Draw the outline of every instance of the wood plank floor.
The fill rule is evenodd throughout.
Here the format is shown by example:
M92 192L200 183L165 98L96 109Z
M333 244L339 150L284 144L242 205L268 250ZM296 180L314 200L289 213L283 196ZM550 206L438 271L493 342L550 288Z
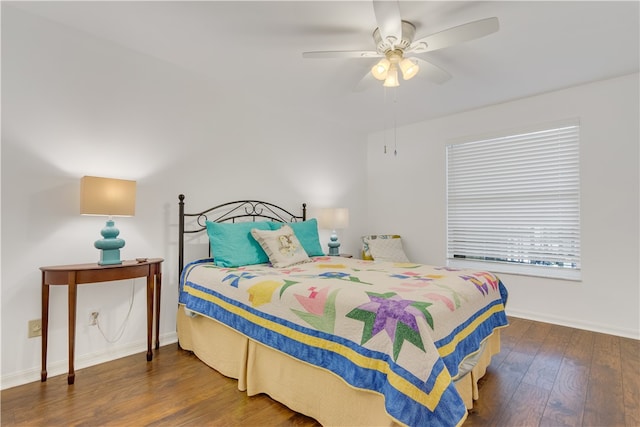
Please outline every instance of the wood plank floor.
M77 371L75 384L68 387L65 375L50 378L46 383L36 382L1 391L1 426L67 426L74 425L97 426L135 426L142 425L177 426L319 426L314 420L294 412L264 395L250 397L237 390L237 381L224 377L206 366L190 353L181 350L175 344L161 347L150 364L142 353ZM510 317L510 326L502 331L502 352L494 357L486 376L480 381L480 398L463 426L640 426L640 341Z

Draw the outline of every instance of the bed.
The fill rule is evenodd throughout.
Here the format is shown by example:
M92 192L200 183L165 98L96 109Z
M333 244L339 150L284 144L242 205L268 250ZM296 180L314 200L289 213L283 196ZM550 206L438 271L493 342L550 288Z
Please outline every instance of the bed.
M198 213L185 213L184 196L179 195L179 263L180 275L177 332L181 348L191 351L205 363L225 375L238 380L238 388L250 395L264 393L294 410L314 418L323 425L376 426L411 425L450 426L461 425L478 394L477 381L484 375L493 355L500 351L500 329L508 325L504 310L507 292L500 280L489 272L462 270L406 262L398 263L325 256L319 243L316 219L306 219L306 204L298 215L270 203L252 200L225 203ZM201 257L186 256L186 248L204 239L210 252Z

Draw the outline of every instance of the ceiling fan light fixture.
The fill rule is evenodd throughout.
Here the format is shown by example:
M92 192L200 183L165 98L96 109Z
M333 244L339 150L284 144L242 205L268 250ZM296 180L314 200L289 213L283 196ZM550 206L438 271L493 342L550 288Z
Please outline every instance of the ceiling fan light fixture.
M483 37L496 32L500 27L498 17L485 18L448 28L415 40L416 26L408 21L402 20L398 0L373 0L373 8L377 26L372 33L375 49L359 51L349 50L303 52L303 58L378 58L385 57L370 69L373 78L384 82L384 86L389 87L399 86L398 75L399 68L405 81L414 77L422 66L425 77L437 84L441 84L451 78L451 74L427 60L416 57L404 58L405 54L414 55L438 50ZM371 76L367 72L359 82L368 82ZM364 85L358 84L356 91L364 90Z
M392 63L388 71L387 76L384 82L383 86L386 87L398 87L399 85L398 74L398 69L396 65Z
M391 64L389 60L385 58L383 58L376 64L372 67L371 72L374 78L378 80L386 80L388 72Z
M417 74L419 70L419 66L417 62L415 62L408 58L404 58L400 63L400 67L404 80L408 80L412 78Z

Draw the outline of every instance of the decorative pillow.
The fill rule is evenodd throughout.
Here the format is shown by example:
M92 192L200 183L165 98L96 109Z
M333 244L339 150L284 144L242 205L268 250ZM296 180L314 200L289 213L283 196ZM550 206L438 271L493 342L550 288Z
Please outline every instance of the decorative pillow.
M409 260L404 252L401 238L393 238L391 239L374 239L369 242L369 250L374 260L379 261L402 262L409 262Z
M251 233L253 237L260 245L264 251L268 256L269 260L274 267L285 267L309 261L310 259L290 226L286 224L277 230L266 230L252 229Z
M363 247L362 248L362 260L372 260L374 259L371 254L369 246L369 242L376 239L399 239L402 237L399 235L390 235L368 235L362 236Z
M216 223L207 220L206 225L210 243L212 255L217 266L226 267L236 267L255 264L266 263L270 260L264 251L251 235L251 230L255 228L263 230L270 230L269 223L263 222Z
M306 221L287 223L292 229L308 256L323 256L324 254L319 238L317 220L314 218ZM279 230L283 225L283 223L271 222L271 230Z

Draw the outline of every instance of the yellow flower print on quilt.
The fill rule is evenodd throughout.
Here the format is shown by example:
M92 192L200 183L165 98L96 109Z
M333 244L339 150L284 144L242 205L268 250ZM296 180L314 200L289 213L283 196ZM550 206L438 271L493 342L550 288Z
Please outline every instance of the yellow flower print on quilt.
M267 303L271 302L274 291L283 285L281 281L267 280L258 283L250 287L247 291L249 294L249 301L251 302L252 306L257 307Z

